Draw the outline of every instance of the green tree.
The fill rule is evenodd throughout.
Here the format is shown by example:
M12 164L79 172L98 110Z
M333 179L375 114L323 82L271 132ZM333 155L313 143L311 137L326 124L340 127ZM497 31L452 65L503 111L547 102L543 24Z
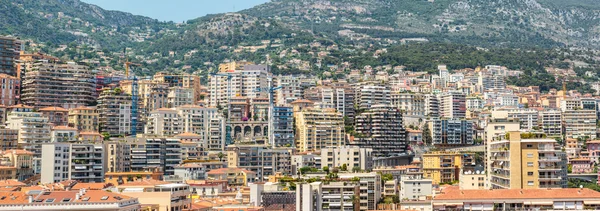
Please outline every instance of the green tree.
M222 163L222 160L225 156L226 155L222 152L219 152L217 156L218 156L219 159Z
M325 166L322 168L325 173L326 171L326 174L329 174L329 167L327 166Z
M383 182L384 183L388 181L390 181L394 179L392 174L387 173L385 174L381 174L381 179Z
M107 132L103 132L102 134L104 142L105 141L111 140L110 139L111 135Z
M341 167L342 172L343 171L347 171L347 164L343 164Z
M356 166L352 168L352 172L356 173L361 172L362 172L362 169L360 167Z
M422 132L423 133L422 136L424 138L422 138L425 145L432 145L433 140L431 134L431 130L430 132L429 126L428 128L426 124Z

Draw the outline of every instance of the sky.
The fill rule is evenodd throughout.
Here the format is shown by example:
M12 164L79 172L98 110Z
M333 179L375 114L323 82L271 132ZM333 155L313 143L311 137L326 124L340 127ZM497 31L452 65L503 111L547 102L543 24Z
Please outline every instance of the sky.
M243 10L270 1L268 0L81 0L84 2L94 4L108 10L116 10L149 17L163 21L181 22L200 17L208 14L223 13Z

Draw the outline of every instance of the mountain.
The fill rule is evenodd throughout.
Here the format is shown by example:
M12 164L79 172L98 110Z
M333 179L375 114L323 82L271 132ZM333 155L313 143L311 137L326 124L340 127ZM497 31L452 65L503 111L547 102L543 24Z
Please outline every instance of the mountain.
M85 3L77 0L0 0L0 11L2 15L2 21L0 21L0 33L13 35L51 44L66 44L74 41L104 48L114 49L121 48L123 44L127 45L132 42L139 42L151 39L165 29L172 28L173 24L164 23L147 17L133 15L129 13L105 10L97 6Z
M438 41L446 40L455 42L482 45L511 46L560 46L565 45L600 46L600 5L594 0L499 0L493 1L483 0L360 0L276 0L270 3L261 5L241 12L254 16L279 19L286 23L304 28L312 28L334 34L344 30L353 31L352 36L362 35L377 38L399 38L422 37Z
M550 48L573 46L596 49L600 46L600 5L593 0L406 0L276 0L236 13L209 15L179 24L158 21L150 18L117 11L110 11L76 0L0 0L0 34L9 34L47 44L33 49L71 60L85 60L93 64L122 69L120 52L127 47L128 58L142 64L145 69L136 71L140 74L150 74L163 70L191 72L214 69L218 63L228 60L270 61L275 71L282 73L324 73L336 67L360 68L364 65L386 65L383 61L373 61L379 58L393 59L385 56L386 49L399 44L424 41L463 44L488 48ZM587 64L595 62L588 58ZM428 70L418 68L414 71ZM416 47L419 53L422 47Z

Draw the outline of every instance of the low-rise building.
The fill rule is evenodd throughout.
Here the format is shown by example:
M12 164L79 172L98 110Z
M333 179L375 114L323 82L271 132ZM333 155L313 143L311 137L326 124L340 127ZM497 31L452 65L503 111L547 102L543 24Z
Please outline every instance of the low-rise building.
M186 184L158 184L153 187L151 191L147 191L146 189L132 188L127 188L120 193L130 197L134 197L139 200L141 204L158 204L158 211L177 211L186 210L190 209L192 205L190 195L190 186Z
M591 163L589 158L572 158L574 159L569 159L569 164L571 165L572 169L572 173L577 174L588 174L593 172L594 170L594 168L593 163Z
M488 184L487 180L487 176L485 172L479 171L471 172L473 171L465 171L467 172L462 171L459 177L459 186L460 188L465 190L480 189L488 189L486 185Z
M342 147L329 147L321 149L321 166L327 166L331 169L335 167L340 167L346 165L348 170L368 170L372 169L373 165L372 156L372 149L368 148L361 148L354 146L346 146Z
M46 144L42 146L42 159L41 184L54 183L66 180L75 180L83 182L103 182L104 176L104 158L105 150L103 144L80 144L58 143L51 144Z
M141 205L137 198L127 196L123 194L119 194L101 190L88 190L82 189L78 191L42 191L38 194L30 195L24 192L0 192L0 210L20 210L25 211L46 210L51 211L70 210L86 210L109 211L136 211L141 209Z
M423 154L423 168L424 178L432 179L434 184L447 183L453 183L459 179L459 173L461 170L465 171L474 170L475 162L473 154L454 152L449 152L440 151L436 152L431 152Z
M2 157L8 160L8 166L16 167L16 174L17 180L22 181L34 176L33 159L33 153L25 150L10 150L8 151L4 151Z
M213 161L211 162L202 162L186 163L175 166L174 175L178 176L184 180L206 180L207 178L206 173L214 169L220 169L226 166L223 162Z
M233 186L246 186L250 183L256 181L256 173L248 170L237 168L233 168L229 167L231 168L226 168L214 169L208 172L207 173L207 180L224 180L228 181L228 185Z
M579 210L590 209L594 210L600 208L600 193L586 188L541 189L505 189L483 190L461 190L457 187L447 187L442 189L441 193L436 195L432 203L434 210L448 210L452 209L469 210L539 210L543 209L558 210Z
M427 196L431 196L433 192L432 183L434 182L430 179L426 179L419 175L405 175L401 177L400 186L400 199L405 201L410 200L424 200Z

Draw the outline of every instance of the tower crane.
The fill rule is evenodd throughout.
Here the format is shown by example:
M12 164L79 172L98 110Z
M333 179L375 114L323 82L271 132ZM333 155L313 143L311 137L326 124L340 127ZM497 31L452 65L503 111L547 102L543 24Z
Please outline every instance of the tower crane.
M131 80L132 84L131 93L132 98L131 99L131 124L130 135L134 135L133 136L137 135L138 110L138 101L139 97L138 90L138 81L137 77L131 77L129 76L130 70L130 66L141 66L140 64L129 62L128 57L124 63L125 67L125 79L127 80Z
M258 88L257 91L261 92L259 91L267 92L269 96L269 100L268 121L268 141L271 146L275 146L274 133L273 134L274 129L273 124L273 120L274 113L273 115L274 105L274 96L273 96L275 91L283 88L283 86L273 87L273 80L272 76L267 79L268 81L268 88L264 89L262 89Z

